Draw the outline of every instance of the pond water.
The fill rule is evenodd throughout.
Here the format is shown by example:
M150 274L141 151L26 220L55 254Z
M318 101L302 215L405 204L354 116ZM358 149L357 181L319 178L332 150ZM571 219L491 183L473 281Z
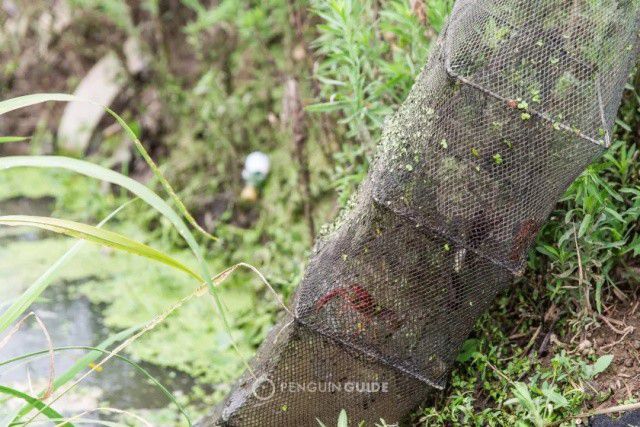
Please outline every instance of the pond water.
M170 403L169 399L143 375L132 366L120 360L112 359L99 371L94 371L71 393L52 406L65 415L104 406L123 409L150 409L167 407ZM30 308L45 324L54 347L75 346L96 346L113 332L107 329L102 323L101 305L92 304L86 297L74 292L74 288L90 278L79 279L72 283L52 283L36 303ZM0 384L9 386L36 396L45 389L50 372L49 356L45 355L0 367ZM0 361L47 349L47 342L42 330L34 319L28 319L0 350ZM146 363L139 363L175 395L188 395L194 383L193 379L184 373ZM51 200L47 199L27 201L16 199L0 203L0 214L27 213L33 215L50 215ZM42 237L37 231L22 229L4 229L0 239L0 247L15 242L33 241ZM4 310L17 294L11 290L18 278L11 278L12 272L0 270L0 313ZM87 350L69 350L55 353L55 374L60 375L72 366ZM21 403L15 400L4 402L0 398L0 422L7 408L19 407ZM1 342L7 334L0 336Z
M109 332L101 323L99 307L94 306L84 297L73 297L61 287L52 286L44 294L41 302L35 304L30 308L44 323L55 347L76 346L95 346L108 336ZM80 384L84 388L100 390L95 400L116 408L161 408L167 406L169 402L165 395L132 366L122 361L111 359L100 372L95 371ZM0 368L0 384L22 385L19 389L28 390L29 383L45 386L50 370L48 354L27 362L19 362ZM47 344L42 329L33 321L27 321L0 351L0 361L6 360L32 352L47 349ZM187 395L194 381L188 376L166 368L140 363L144 368L172 392L181 391ZM61 374L71 367L87 351L77 350L57 352L55 359L55 373ZM67 408L71 410L81 410L90 409L92 402L87 399L88 408ZM65 407L55 407L63 412ZM35 391L41 390L34 386Z

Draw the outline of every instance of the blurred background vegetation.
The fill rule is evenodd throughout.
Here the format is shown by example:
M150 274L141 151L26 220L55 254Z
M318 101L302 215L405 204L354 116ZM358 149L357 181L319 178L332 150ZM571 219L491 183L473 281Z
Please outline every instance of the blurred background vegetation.
M248 262L262 271L278 293L288 299L301 277L307 256L317 234L343 208L366 173L385 119L405 98L451 8L453 0L81 0L29 1L5 0L0 7L0 94L2 99L38 92L74 92L98 61L112 54L122 66L122 82L111 105L136 133L200 225L219 238L214 243L202 237L211 271L218 272L238 262ZM631 76L616 126L616 144L571 186L540 235L526 272L478 323L461 354L448 389L413 415L413 422L426 425L546 425L586 411L608 402L632 402L640 388L640 334L635 336L640 244L640 167L637 162L640 127L638 76ZM161 266L94 246L85 246L34 306L49 326L56 345L94 345L108 335L152 318L195 289L192 283ZM196 417L218 402L243 368L208 298L192 301L127 348L127 355L150 369ZM127 136L111 117L102 117L85 147L69 146L57 131L66 105L44 104L0 116L0 135L31 136L27 143L0 144L0 154L70 154L122 172L160 191L160 185ZM17 169L0 172L0 212L50 215L95 224L130 197L122 190L62 171ZM139 375L122 369L116 360L81 386L85 402L77 396L58 409L72 413L107 404L143 415L159 426L182 423L174 407ZM0 232L0 311L73 244L67 238L4 228ZM275 321L280 306L272 295L252 274L238 272L222 285L234 338L248 358ZM127 206L108 227L186 260L189 256L175 229L140 202ZM254 202L241 199L244 157L256 149L269 155L272 170ZM37 333L25 328L0 353L0 360L47 347ZM46 370L35 365L28 375L23 366L0 374L0 381L19 388L46 378Z

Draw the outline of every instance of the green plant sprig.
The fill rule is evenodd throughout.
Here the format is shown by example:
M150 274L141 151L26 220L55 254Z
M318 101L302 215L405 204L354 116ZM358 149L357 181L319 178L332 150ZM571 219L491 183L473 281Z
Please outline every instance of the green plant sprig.
M19 297L12 301L10 306L0 314L0 332L4 331L24 313L28 308L42 293L49 285L52 281L55 275L69 260L73 258L82 247L84 243L82 240L77 242L63 255L31 284ZM112 212L97 225L97 229L104 225L130 204L137 200L136 198L122 205Z
M176 406L187 422L189 426L192 426L192 421L185 409L178 401L174 395L157 379L139 364L128 358L119 354L113 354L114 357L128 364L144 376L156 387ZM84 350L89 351L96 356L91 358L92 361L97 359L100 354L108 355L112 353L104 348L88 346L66 346L33 352L19 356L0 362L0 367L24 360L30 360L46 354L53 350L54 353L75 350ZM57 386L60 387L62 381L56 380ZM27 414L21 412L20 417ZM132 332L130 329L124 332ZM87 364L92 363L87 361ZM40 409L38 406L36 409Z

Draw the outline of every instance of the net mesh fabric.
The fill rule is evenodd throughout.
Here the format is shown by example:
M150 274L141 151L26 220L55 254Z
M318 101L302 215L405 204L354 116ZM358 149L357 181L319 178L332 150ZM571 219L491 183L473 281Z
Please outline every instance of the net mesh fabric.
M345 216L317 244L293 302L293 315L283 319L266 339L248 371L218 409L203 421L203 425L256 426L333 424L343 408L353 422L398 421L435 390L443 388L454 359L477 317L524 266L526 254L542 224L568 185L610 145L610 132L627 77L637 58L640 21L640 0L459 0L425 67L404 104L387 123L370 172Z

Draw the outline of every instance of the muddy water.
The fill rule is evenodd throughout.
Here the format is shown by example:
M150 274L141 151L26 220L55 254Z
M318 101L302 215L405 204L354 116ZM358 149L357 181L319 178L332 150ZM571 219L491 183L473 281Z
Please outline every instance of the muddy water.
M31 309L44 323L55 347L74 346L95 346L110 333L101 325L99 308L95 307L84 297L73 298L64 291L62 286L53 285L44 294L41 302L33 305ZM167 406L169 400L141 374L129 364L119 360L110 360L100 372L94 372L81 383L81 388L94 390L89 394L96 399L87 399L78 407L69 407L68 410L84 410L96 407L98 402L106 402L111 406L117 408L159 408ZM0 367L0 384L16 385L19 389L28 390L30 381L35 391L45 386L50 370L49 358L47 354L27 363L17 362L9 366ZM36 351L47 349L47 343L42 331L35 322L30 321L23 326L0 351L0 362L9 359ZM187 394L193 382L188 376L164 368L142 363L141 365L172 392L179 390ZM55 373L62 374L70 367L86 352L73 350L56 353L55 359ZM66 408L57 406L62 412Z
M77 390L53 406L65 415L104 406L125 409L149 409L166 407L170 403L164 394L133 367L123 361L111 359L100 372L95 371L79 385ZM52 283L38 301L30 308L45 324L54 347L75 346L95 346L112 333L102 325L101 307L91 304L85 297L74 295L73 287L68 284ZM50 371L49 358L45 355L31 360L17 362L0 367L0 384L14 387L30 394L37 394L45 388ZM43 332L31 318L20 328L0 350L0 361L46 349L47 343ZM187 375L162 367L142 363L141 365L174 394L189 394L194 380ZM28 203L21 200L0 203L1 214L26 213L34 215L49 215L50 201L44 200ZM65 372L86 352L78 350L58 352L55 357L55 373L59 375ZM17 240L27 241L39 238L38 232L21 230L16 233L0 235L0 246ZM9 305L7 289L2 289L11 284L11 277L6 277L0 270L0 313ZM7 408L0 399L0 421ZM0 335L0 343L6 335ZM76 285L83 284L81 279Z

